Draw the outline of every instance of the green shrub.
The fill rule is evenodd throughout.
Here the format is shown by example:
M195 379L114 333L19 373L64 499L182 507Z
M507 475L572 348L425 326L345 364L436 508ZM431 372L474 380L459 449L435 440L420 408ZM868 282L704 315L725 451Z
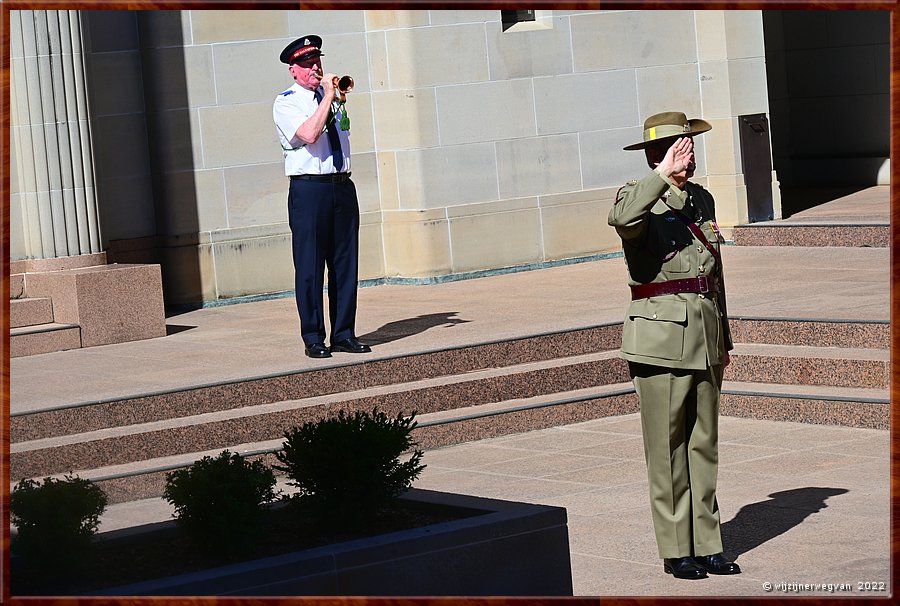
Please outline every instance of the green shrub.
M215 458L207 456L185 469L181 469L167 474L164 498L175 507L175 519L199 540L202 546L212 549L242 549L253 536L258 527L265 504L278 498L274 488L276 481L273 471L261 461L249 462L239 454L225 450Z
M302 426L285 432L284 450L275 455L282 465L273 465L277 469L284 472L300 490L296 497L299 502L308 504L316 514L328 518L342 518L346 523L367 518L377 513L378 509L408 489L424 468L420 463L423 454L421 450L415 450L406 462L400 462L399 456L416 445L410 434L417 424L414 420L415 412L407 418L400 414L393 420L376 408L370 413L361 411L349 416L342 411L337 416L314 422L307 422Z
M99 526L99 518L106 508L108 500L102 489L92 482L67 474L64 479L46 478L41 483L31 479L23 479L13 489L10 495L11 518L19 532L12 542L11 550L22 557L29 566L45 566L56 574L76 566L83 561L86 549Z

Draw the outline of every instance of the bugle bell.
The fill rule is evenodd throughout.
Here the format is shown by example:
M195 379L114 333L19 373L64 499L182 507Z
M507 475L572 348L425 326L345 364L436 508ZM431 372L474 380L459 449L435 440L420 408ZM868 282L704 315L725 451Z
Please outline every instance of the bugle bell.
M333 79L333 85L336 91L336 96L339 96L341 101L346 101L346 93L352 91L354 84L354 80L350 75L345 75L339 78L336 75Z

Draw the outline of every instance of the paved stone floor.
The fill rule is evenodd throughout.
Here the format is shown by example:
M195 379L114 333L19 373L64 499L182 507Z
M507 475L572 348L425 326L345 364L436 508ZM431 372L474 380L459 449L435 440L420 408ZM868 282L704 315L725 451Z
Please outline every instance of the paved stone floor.
M574 593L578 596L847 596L885 597L891 588L890 511L890 434L886 431L725 417L720 418L720 467L718 496L726 554L743 566L743 575L692 581L677 580L664 573L656 549L649 507L639 414L631 414L428 450L423 457L426 468L414 487L565 507L567 511ZM111 506L103 518L100 530L111 530L145 522L170 519L171 507L160 498ZM828 591L825 587L796 590L797 585L847 585L850 591ZM859 590L859 583L874 583L885 591ZM785 584L796 587L792 592L777 588Z
M574 591L579 596L729 596L826 596L857 595L884 598L889 592L860 590L858 583L881 583L890 591L890 437L887 431L720 417L720 467L718 496L725 552L743 567L743 575L692 581L678 580L664 573L657 553L650 513L639 414L631 414L426 451L423 461L427 466L416 487L566 507L568 515ZM850 590L829 592L826 588L782 592L780 584L846 584Z

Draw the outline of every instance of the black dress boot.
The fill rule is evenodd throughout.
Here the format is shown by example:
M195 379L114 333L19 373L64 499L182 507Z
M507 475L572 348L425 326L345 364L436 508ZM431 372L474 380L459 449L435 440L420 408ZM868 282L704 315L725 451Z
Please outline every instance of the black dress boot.
M706 571L697 564L692 557L688 556L689 557L669 558L664 558L664 569L666 573L671 574L676 578L694 580L702 579L707 577Z
M694 559L698 566L710 574L721 575L741 574L741 569L737 564L726 559L722 553L705 556L695 556Z

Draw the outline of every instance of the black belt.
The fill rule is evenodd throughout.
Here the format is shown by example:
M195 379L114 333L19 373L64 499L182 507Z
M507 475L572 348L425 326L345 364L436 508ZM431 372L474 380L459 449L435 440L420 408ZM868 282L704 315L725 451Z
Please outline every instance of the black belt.
M340 183L349 180L351 173L349 172L338 172L340 173L325 174L319 175L315 174L293 175L289 176L291 180L308 180L318 182Z
M718 284L716 279L705 276L700 276L695 278L679 279L656 283L650 283L631 286L632 296L632 300L670 294L691 293L699 293L703 294L711 292L715 293L718 292Z

